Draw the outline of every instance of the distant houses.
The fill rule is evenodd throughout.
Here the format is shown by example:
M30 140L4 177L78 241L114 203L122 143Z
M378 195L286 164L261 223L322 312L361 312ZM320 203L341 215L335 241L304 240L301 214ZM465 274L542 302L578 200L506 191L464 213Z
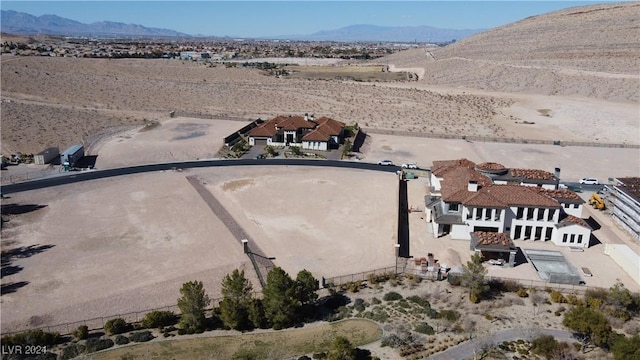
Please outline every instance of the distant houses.
M314 115L309 116L306 113L305 116L279 116L265 122L248 132L249 145L254 146L298 146L303 149L316 150L328 150L336 148L343 142L345 124L327 117L321 117L316 119Z

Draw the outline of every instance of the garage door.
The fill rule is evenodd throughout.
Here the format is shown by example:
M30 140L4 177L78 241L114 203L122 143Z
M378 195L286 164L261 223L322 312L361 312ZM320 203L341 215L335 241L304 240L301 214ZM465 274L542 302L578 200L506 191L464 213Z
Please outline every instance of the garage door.
M254 139L254 142L255 146L266 146L267 144L267 139Z

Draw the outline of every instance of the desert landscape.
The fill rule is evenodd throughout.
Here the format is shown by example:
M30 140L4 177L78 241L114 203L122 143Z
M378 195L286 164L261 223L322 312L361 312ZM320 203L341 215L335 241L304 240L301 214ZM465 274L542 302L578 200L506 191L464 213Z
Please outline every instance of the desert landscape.
M391 158L395 163L414 162L427 169L436 160L467 158L476 162L498 162L513 168L562 169L561 178L570 182L589 175L602 179L640 175L639 67L640 49L634 25L640 4L632 2L569 9L527 19L489 31L442 48L417 48L361 64L390 66L393 71L409 71L420 76L418 81L369 82L275 77L256 69L228 67L174 59L101 59L1 56L1 154L36 153L52 146L85 145L87 154L97 155L97 170L152 163L216 158L225 137L256 118L313 113L372 130L358 157L368 163ZM212 298L220 297L220 279L235 268L245 268L256 290L260 284L238 240L215 215L186 179L191 176L204 186L225 208L275 264L291 274L306 268L318 278L346 275L394 265L397 230L397 177L391 174L360 170L295 167L254 166L184 170L126 176L13 194L2 199L2 205L29 205L29 211L3 216L1 251L29 250L28 255L11 258L15 272L2 278L3 285L17 284L15 291L2 294L2 332L60 324L175 305L181 283L201 279ZM467 243L432 238L418 213L413 213L410 225L416 253L436 252L450 266L464 264L470 254ZM636 292L639 286L596 247L588 250L593 257L610 264L586 285L609 288L617 280ZM490 275L532 280L538 275L527 266L507 275L509 269L493 268ZM411 182L410 203L421 207L428 185L421 179ZM601 146L532 145L525 140L555 140L585 142ZM519 143L477 142L461 139L463 135L524 140ZM640 252L640 246L618 228L614 236ZM3 185L9 183L16 166L1 172ZM21 164L21 171L38 172L47 167ZM560 327L557 316L544 315L549 327ZM567 253L576 264L587 264L583 255ZM396 356L387 349L377 348L387 359ZM439 139L438 135L459 135L460 139ZM412 136L389 135L384 131L400 131ZM411 292L442 291L439 286ZM590 27L586 37L576 24ZM326 65L348 68L353 62ZM195 116L169 116L171 111ZM491 332L490 322L478 331ZM145 128L150 121L160 125Z

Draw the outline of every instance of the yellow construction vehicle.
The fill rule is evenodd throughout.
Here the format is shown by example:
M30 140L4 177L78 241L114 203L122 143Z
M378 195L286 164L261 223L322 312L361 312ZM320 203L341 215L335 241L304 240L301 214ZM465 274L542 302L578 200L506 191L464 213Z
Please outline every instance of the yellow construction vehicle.
M588 202L594 209L604 210L606 207L604 200L596 193L593 193L591 197Z

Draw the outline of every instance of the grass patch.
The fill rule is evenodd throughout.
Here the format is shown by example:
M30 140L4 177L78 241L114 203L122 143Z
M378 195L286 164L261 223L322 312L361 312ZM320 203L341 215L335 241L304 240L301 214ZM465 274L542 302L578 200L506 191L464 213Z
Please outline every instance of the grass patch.
M368 320L360 319L350 319L321 326L255 334L249 333L242 335L201 338L166 340L115 349L93 355L93 359L106 360L120 360L125 354L129 354L136 358L142 358L150 354L157 354L156 359L164 359L187 360L201 358L206 358L210 354L215 353L220 359L231 359L234 354L241 349L246 349L260 356L269 354L275 355L279 358L288 358L307 353L314 353L329 350L333 339L337 336L344 336L355 346L365 345L381 338L382 330L378 325Z

